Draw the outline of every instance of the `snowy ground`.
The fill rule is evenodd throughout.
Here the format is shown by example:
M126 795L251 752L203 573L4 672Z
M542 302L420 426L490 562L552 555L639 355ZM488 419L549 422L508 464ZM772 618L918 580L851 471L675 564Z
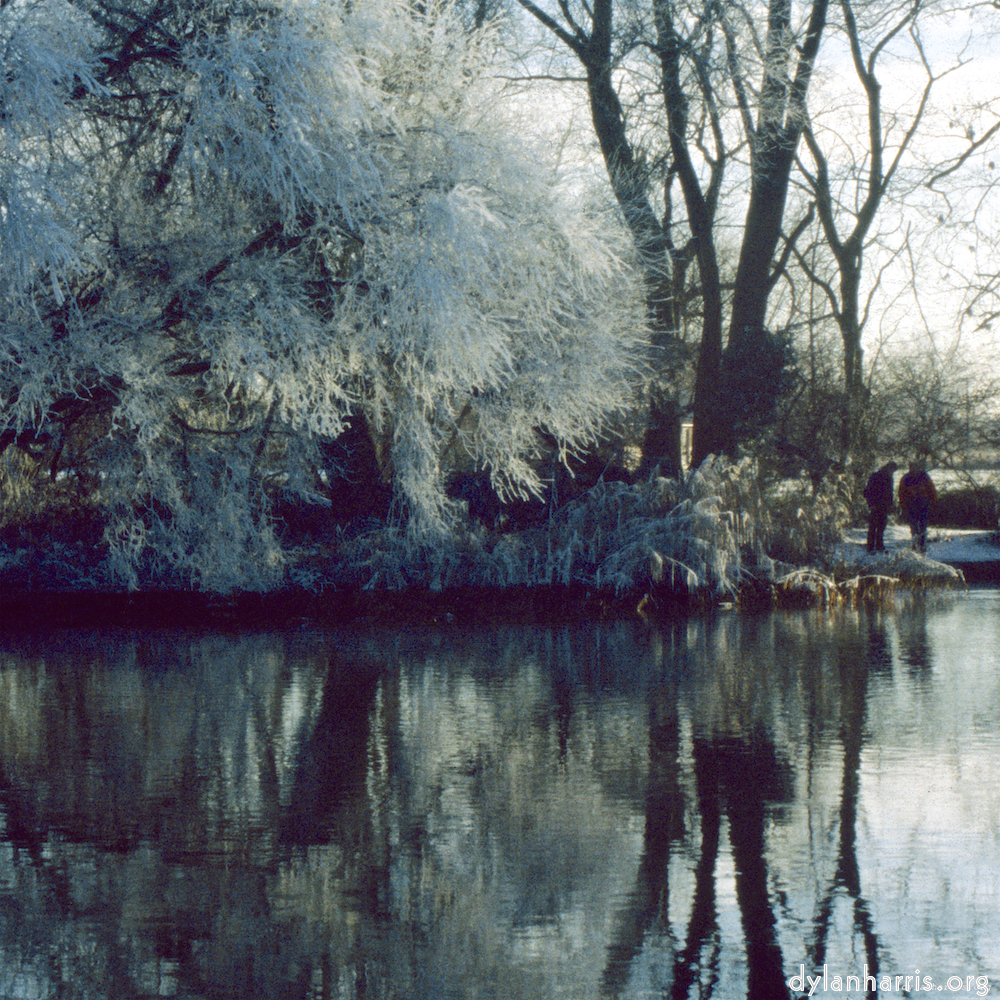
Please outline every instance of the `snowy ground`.
M1000 562L1000 546L991 542L992 533L978 530L942 529L931 527L928 533L928 544L927 557L936 561L951 564L969 564L989 562ZM890 524L885 531L885 544L889 551L910 549L911 540L908 526ZM866 527L847 530L842 548L848 551L856 546L864 550L866 543Z
M869 554L866 550L866 528L855 528L846 532L844 540L834 550L828 568L837 578L883 576L905 581L950 585L957 582L997 584L1000 580L1000 545L993 544L991 532L975 530L930 529L927 554L923 555L912 550L909 528L905 525L890 525L885 532L886 553Z

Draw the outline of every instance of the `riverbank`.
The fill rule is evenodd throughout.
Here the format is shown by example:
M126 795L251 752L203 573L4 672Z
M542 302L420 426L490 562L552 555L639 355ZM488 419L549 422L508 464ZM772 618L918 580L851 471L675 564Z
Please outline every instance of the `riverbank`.
M828 568L839 577L867 573L883 573L906 581L918 578L953 578L951 571L960 573L967 584L1000 584L1000 547L993 532L977 530L930 528L926 556L912 551L909 528L904 525L889 525L885 533L886 553L868 554L866 550L866 528L854 528L847 531L841 544L835 547Z
M333 589L317 592L301 589L223 595L177 590L138 590L0 589L0 629L45 630L84 627L129 628L211 628L223 631L249 631L321 626L389 624L419 628L452 625L482 627L503 624L538 625L635 618L660 619L703 613L721 605L754 609L834 603L877 595L891 598L892 587L960 587L967 582L1000 583L1000 547L986 545L980 538L966 538L943 541L937 552L957 562L948 564L908 551L908 542L893 537L887 554L869 557L852 533L838 549L836 561L825 570L774 565L771 572L747 579L739 594L678 593L665 587L618 594L581 585L503 588L457 588L435 592L419 587L396 591Z
M309 626L350 626L387 625L429 627L454 624L481 627L504 624L547 625L634 618L645 594L616 597L574 585L530 588L463 588L433 593L422 588L384 592L332 590L320 594L301 590L223 595L176 591L28 591L0 590L0 629L43 629L89 627L116 628L211 628L223 631L276 630ZM690 614L710 607L710 602L693 597L666 595L656 604L660 614Z
M795 566L764 560L748 572L745 567L738 587L727 590L682 586L677 575L620 590L581 582L527 586L460 586L432 589L418 584L397 589L330 585L291 587L262 593L237 591L227 595L176 588L143 588L131 592L52 577L48 573L15 574L0 582L0 628L129 627L182 627L245 630L299 627L303 625L386 624L420 627L454 623L476 626L506 623L546 624L640 617L658 619L702 612L722 604L750 609L891 599L896 588L944 588L974 584L1000 585L1000 546L987 531L932 529L926 556L911 551L908 527L892 525L886 531L887 553L867 554L864 528L849 529L818 566Z

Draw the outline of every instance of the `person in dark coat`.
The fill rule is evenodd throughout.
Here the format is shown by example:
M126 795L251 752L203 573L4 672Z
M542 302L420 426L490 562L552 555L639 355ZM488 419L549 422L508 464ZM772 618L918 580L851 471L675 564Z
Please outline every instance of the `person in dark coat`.
M867 540L867 551L870 553L886 551L884 544L884 532L887 524L889 512L892 506L894 493L893 474L898 468L897 463L889 462L870 476L863 492L869 508L869 518Z
M930 476L918 462L911 462L907 473L902 476L899 485L898 495L900 506L911 529L912 547L922 553L926 553L927 541L927 532L930 508L937 498L936 488Z

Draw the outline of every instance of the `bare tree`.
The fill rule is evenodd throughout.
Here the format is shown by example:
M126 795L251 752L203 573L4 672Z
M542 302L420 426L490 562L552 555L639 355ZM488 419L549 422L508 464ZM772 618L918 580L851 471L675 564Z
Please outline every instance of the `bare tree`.
M947 351L926 350L919 353L898 354L883 361L876 375L874 390L881 415L879 439L881 450L902 456L911 456L935 466L962 471L993 465L1000 440L995 402L1000 383L990 363L972 360L955 346Z
M961 299L960 328L980 341L993 331L1000 314L1000 270L996 267L997 247L996 203L1000 180L998 146L1000 123L995 95L987 93L966 107L952 106L946 134L950 142L950 156L938 164L925 185L936 200L931 215L933 222L948 240L948 245L937 248L937 260L950 286ZM989 22L983 26L983 36L990 39L993 25Z
M677 370L686 363L682 332L692 296L705 301L705 326L720 322L721 299L716 309L711 297L720 295L711 237L711 222L728 153L717 144L708 200L703 206L703 230L709 234L709 242L699 244L692 234L689 219L674 217L679 173L675 165L656 148L646 148L642 135L649 121L637 122L636 110L619 91L620 73L626 65L636 87L642 92L657 88L647 80L656 67L650 63L644 12L624 10L612 0L599 0L593 5L564 3L550 12L531 0L518 0L582 67L583 77L573 77L570 69L562 79L585 83L592 124L614 196L634 243L645 282L648 318L659 376L650 393L650 410L644 442L642 466L648 470L658 463L674 470L680 469L679 424L684 403L676 393ZM699 277L697 291L691 292L692 270L695 260L700 271L709 275L707 283ZM721 137L715 129L709 142Z
M810 158L799 157L799 167L810 196L814 199L825 244L835 263L836 278L828 278L817 271L805 254L798 254L798 263L823 290L840 331L843 347L843 402L841 410L840 460L848 458L857 443L865 390L861 339L882 274L903 250L902 243L891 249L879 239L878 216L888 199L906 197L917 185L912 172L904 174L908 160L922 167L912 150L925 119L933 86L945 74L932 70L920 34L920 22L931 12L928 4L921 0L864 11L870 23L859 23L852 0L840 0L843 28L850 51L850 61L861 88L865 128L858 134L810 120L803 134ZM910 107L886 110L883 106L880 59L895 47L897 59L904 45L907 57L922 69L925 79ZM867 253L875 243L878 248L878 268L867 291L863 292Z
M713 452L733 450L741 414L732 394L740 391L766 319L768 298L789 257L790 247L804 225L800 221L786 240L782 230L792 165L806 116L806 99L826 20L828 0L813 0L799 19L790 0L771 0L762 25L751 9L737 4L691 5L662 0L630 5L607 0L575 4L565 0L546 10L533 0L518 1L566 47L584 69L593 125L615 195L644 262L651 301L664 301L659 278L677 258L673 233L654 211L654 184L660 176L680 188L686 213L686 253L696 262L701 311L701 333L693 402L695 426L694 463ZM743 226L728 327L729 354L724 358L725 292L716 243L722 181L744 143L749 149L749 197ZM635 127L642 110L627 96L639 89L633 76L651 73L655 66L657 84L654 94L661 118L655 162L663 164L659 175L649 169L650 157L639 155L640 142Z

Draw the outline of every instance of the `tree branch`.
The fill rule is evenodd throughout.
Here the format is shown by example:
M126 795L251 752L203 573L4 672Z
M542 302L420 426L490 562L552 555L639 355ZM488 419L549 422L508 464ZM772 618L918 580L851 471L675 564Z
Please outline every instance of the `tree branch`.
M811 224L815 216L816 205L812 200L804 217L799 221L786 241L782 253L773 270L767 285L768 291L772 289L783 273L797 241L801 235Z
M516 0L520 5L554 34L575 53L582 62L586 62L586 50L589 39L577 28L577 34L573 34L567 31L553 18L539 7L531 0Z
M925 184L927 188L933 190L935 183L960 169L974 153L988 143L1000 130L1000 120L992 126L978 139L973 142L949 167L934 174Z

